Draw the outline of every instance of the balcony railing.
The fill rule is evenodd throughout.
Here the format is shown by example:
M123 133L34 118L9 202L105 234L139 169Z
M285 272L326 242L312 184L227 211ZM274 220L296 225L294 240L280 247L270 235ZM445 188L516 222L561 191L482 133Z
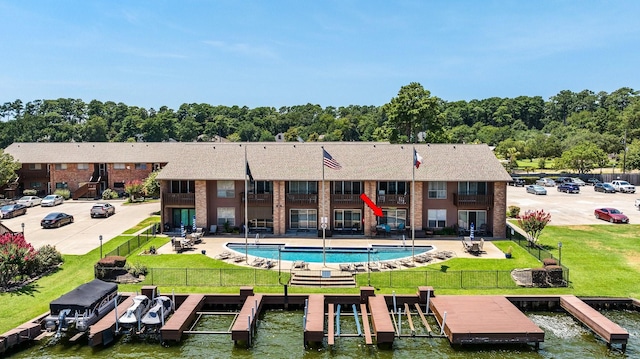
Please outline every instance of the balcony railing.
M331 194L331 200L332 204L336 205L347 204L349 205L360 204L362 203L362 199L360 199L360 195L358 194Z
M195 206L195 193L163 193L163 201L164 205L185 206Z
M408 195L386 194L379 194L377 198L377 204L380 205L405 205L409 203L410 196Z
M269 193L265 193L255 194L249 193L247 196L247 201L249 205L258 206L272 206L273 199L273 195ZM241 201L243 204L245 200L244 191L241 195Z
M287 194L286 196L286 200L287 204L317 204L318 200L318 195L316 194Z
M493 207L493 195L481 195L463 194L459 194L453 193L453 199L454 205L460 208L486 208Z

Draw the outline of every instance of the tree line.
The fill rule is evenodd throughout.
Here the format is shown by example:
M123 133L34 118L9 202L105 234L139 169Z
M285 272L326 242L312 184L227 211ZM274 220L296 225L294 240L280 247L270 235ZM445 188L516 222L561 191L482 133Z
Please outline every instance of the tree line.
M216 140L222 138L232 141L274 141L277 134L283 134L286 141L369 141L451 143L485 143L496 147L496 154L507 159L538 158L558 158L557 163L570 164L575 162L575 154L596 153L585 165L574 166L577 171L587 171L598 163L616 159L624 151L627 169L640 168L640 104L637 91L625 86L611 93L586 90L579 92L564 90L546 100L539 96L525 96L449 102L434 96L418 83L410 83L399 90L398 95L382 106L353 105L338 107L310 104L279 107L216 106L202 103L183 104L176 110L163 106L156 110L107 101L93 100L87 103L80 99L63 99L5 102L0 108L0 147L4 148L14 142L116 142L137 141L156 142L173 140L183 142Z

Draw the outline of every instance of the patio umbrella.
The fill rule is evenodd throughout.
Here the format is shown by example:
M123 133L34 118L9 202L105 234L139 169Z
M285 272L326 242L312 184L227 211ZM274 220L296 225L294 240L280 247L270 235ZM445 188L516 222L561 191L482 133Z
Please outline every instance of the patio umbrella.
M185 227L183 222L181 222L181 227L180 225L181 231L181 237L186 237L186 232Z
M474 223L471 223L470 228L470 240L474 240Z
M196 217L197 216L193 215L192 231L194 233L195 233L197 229L196 222Z

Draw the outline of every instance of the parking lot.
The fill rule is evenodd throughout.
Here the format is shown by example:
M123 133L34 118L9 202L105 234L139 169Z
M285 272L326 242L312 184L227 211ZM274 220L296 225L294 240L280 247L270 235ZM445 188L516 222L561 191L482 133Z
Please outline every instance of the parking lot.
M60 205L53 207L45 207L37 206L28 208L27 214L13 218L2 220L2 223L14 232L22 232L22 223L24 223L25 239L37 249L46 244L54 245L62 254L85 254L100 246L99 236L103 235L103 244L130 228L160 209L159 202L125 205L123 200L109 201L116 209L116 214L108 218L90 218L90 208L98 201L75 201L69 200ZM52 212L63 212L74 216L74 223L57 228L45 229L41 228L40 222L43 217Z
M629 222L633 224L640 224L640 212L634 206L635 199L640 198L640 194L609 193L595 192L592 185L580 186L580 194L570 194L562 192L558 192L556 187L546 187L548 195L536 195L527 193L524 187L507 186L507 206L514 205L520 207L523 214L526 210L537 210L541 209L551 213L551 220L550 225L608 224L604 221L595 219L594 209L604 207L611 207L619 209L629 217Z

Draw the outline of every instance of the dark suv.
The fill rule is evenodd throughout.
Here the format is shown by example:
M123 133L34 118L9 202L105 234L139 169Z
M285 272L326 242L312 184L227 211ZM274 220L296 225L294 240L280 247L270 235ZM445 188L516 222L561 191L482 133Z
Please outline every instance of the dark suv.
M557 188L558 192L575 193L579 193L580 191L580 189L578 185L570 183L563 183L557 186Z
M512 181L509 181L508 183L509 185L519 187L517 186L524 187L525 183L524 179L521 178L516 176L512 176Z

